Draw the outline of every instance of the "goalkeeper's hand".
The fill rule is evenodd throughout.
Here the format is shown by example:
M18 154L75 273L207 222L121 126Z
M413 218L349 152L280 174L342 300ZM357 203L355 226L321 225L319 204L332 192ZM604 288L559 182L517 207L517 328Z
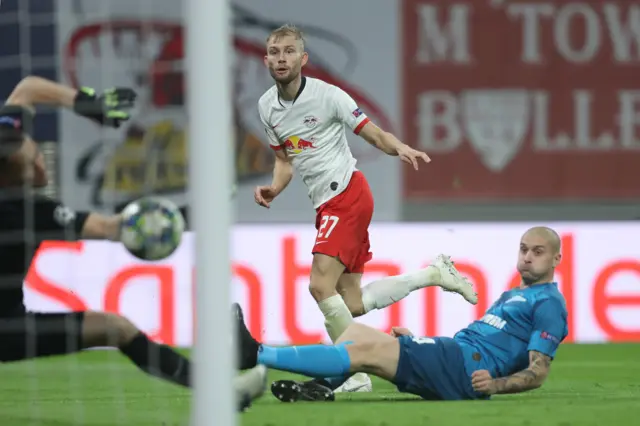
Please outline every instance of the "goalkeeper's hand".
M129 110L134 107L135 102L137 95L133 89L127 88L114 88L107 90L101 94L96 94L95 90L88 88L81 88L76 96L74 103L74 112L80 115L88 118L98 123L103 126L118 128L125 122L130 119L130 115Z

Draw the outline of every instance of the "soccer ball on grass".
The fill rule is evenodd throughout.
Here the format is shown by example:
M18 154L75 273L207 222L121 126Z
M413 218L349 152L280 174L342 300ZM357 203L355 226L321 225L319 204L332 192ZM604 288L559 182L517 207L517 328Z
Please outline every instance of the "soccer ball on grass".
M180 244L185 226L185 221L178 207L169 200L158 197L145 197L128 204L122 211L122 218L121 241L127 250L136 257L148 261L154 261L164 259L173 253Z

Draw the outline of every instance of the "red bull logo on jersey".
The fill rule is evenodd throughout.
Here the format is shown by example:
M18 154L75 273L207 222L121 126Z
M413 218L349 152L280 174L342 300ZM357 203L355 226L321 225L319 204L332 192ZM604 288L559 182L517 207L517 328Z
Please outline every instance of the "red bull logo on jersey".
M291 136L285 140L284 144L283 144L286 149L288 153L299 154L306 150L315 149L314 142L303 139L297 136Z

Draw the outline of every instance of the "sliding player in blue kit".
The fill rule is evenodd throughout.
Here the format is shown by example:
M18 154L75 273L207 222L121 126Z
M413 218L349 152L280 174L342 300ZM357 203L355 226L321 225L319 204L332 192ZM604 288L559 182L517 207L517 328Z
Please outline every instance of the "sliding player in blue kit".
M405 328L395 328L391 336L362 324L352 324L333 346L320 345L289 347L272 347L258 344L250 335L239 316L242 353L248 363L254 362L276 369L317 378L306 382L285 380L273 382L272 393L282 401L291 402L299 400L316 401L334 400L333 391L352 374L360 372L376 375L395 384L400 391L414 394L429 400L452 400L485 399L494 394L517 393L539 388L547 377L558 347L568 334L566 303L553 279L555 270L561 259L560 238L554 230L544 227L535 227L527 231L521 239L517 267L522 279L520 287L504 292L482 317L452 337L415 337Z

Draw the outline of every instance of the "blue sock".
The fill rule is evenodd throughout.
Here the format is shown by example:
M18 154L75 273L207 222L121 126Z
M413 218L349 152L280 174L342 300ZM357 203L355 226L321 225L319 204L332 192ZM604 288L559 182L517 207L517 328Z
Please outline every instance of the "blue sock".
M349 373L350 365L350 358L346 348L346 342L335 346L317 345L286 347L273 347L262 345L258 354L258 363L275 369L305 375L310 377L319 378L339 376L343 376Z

